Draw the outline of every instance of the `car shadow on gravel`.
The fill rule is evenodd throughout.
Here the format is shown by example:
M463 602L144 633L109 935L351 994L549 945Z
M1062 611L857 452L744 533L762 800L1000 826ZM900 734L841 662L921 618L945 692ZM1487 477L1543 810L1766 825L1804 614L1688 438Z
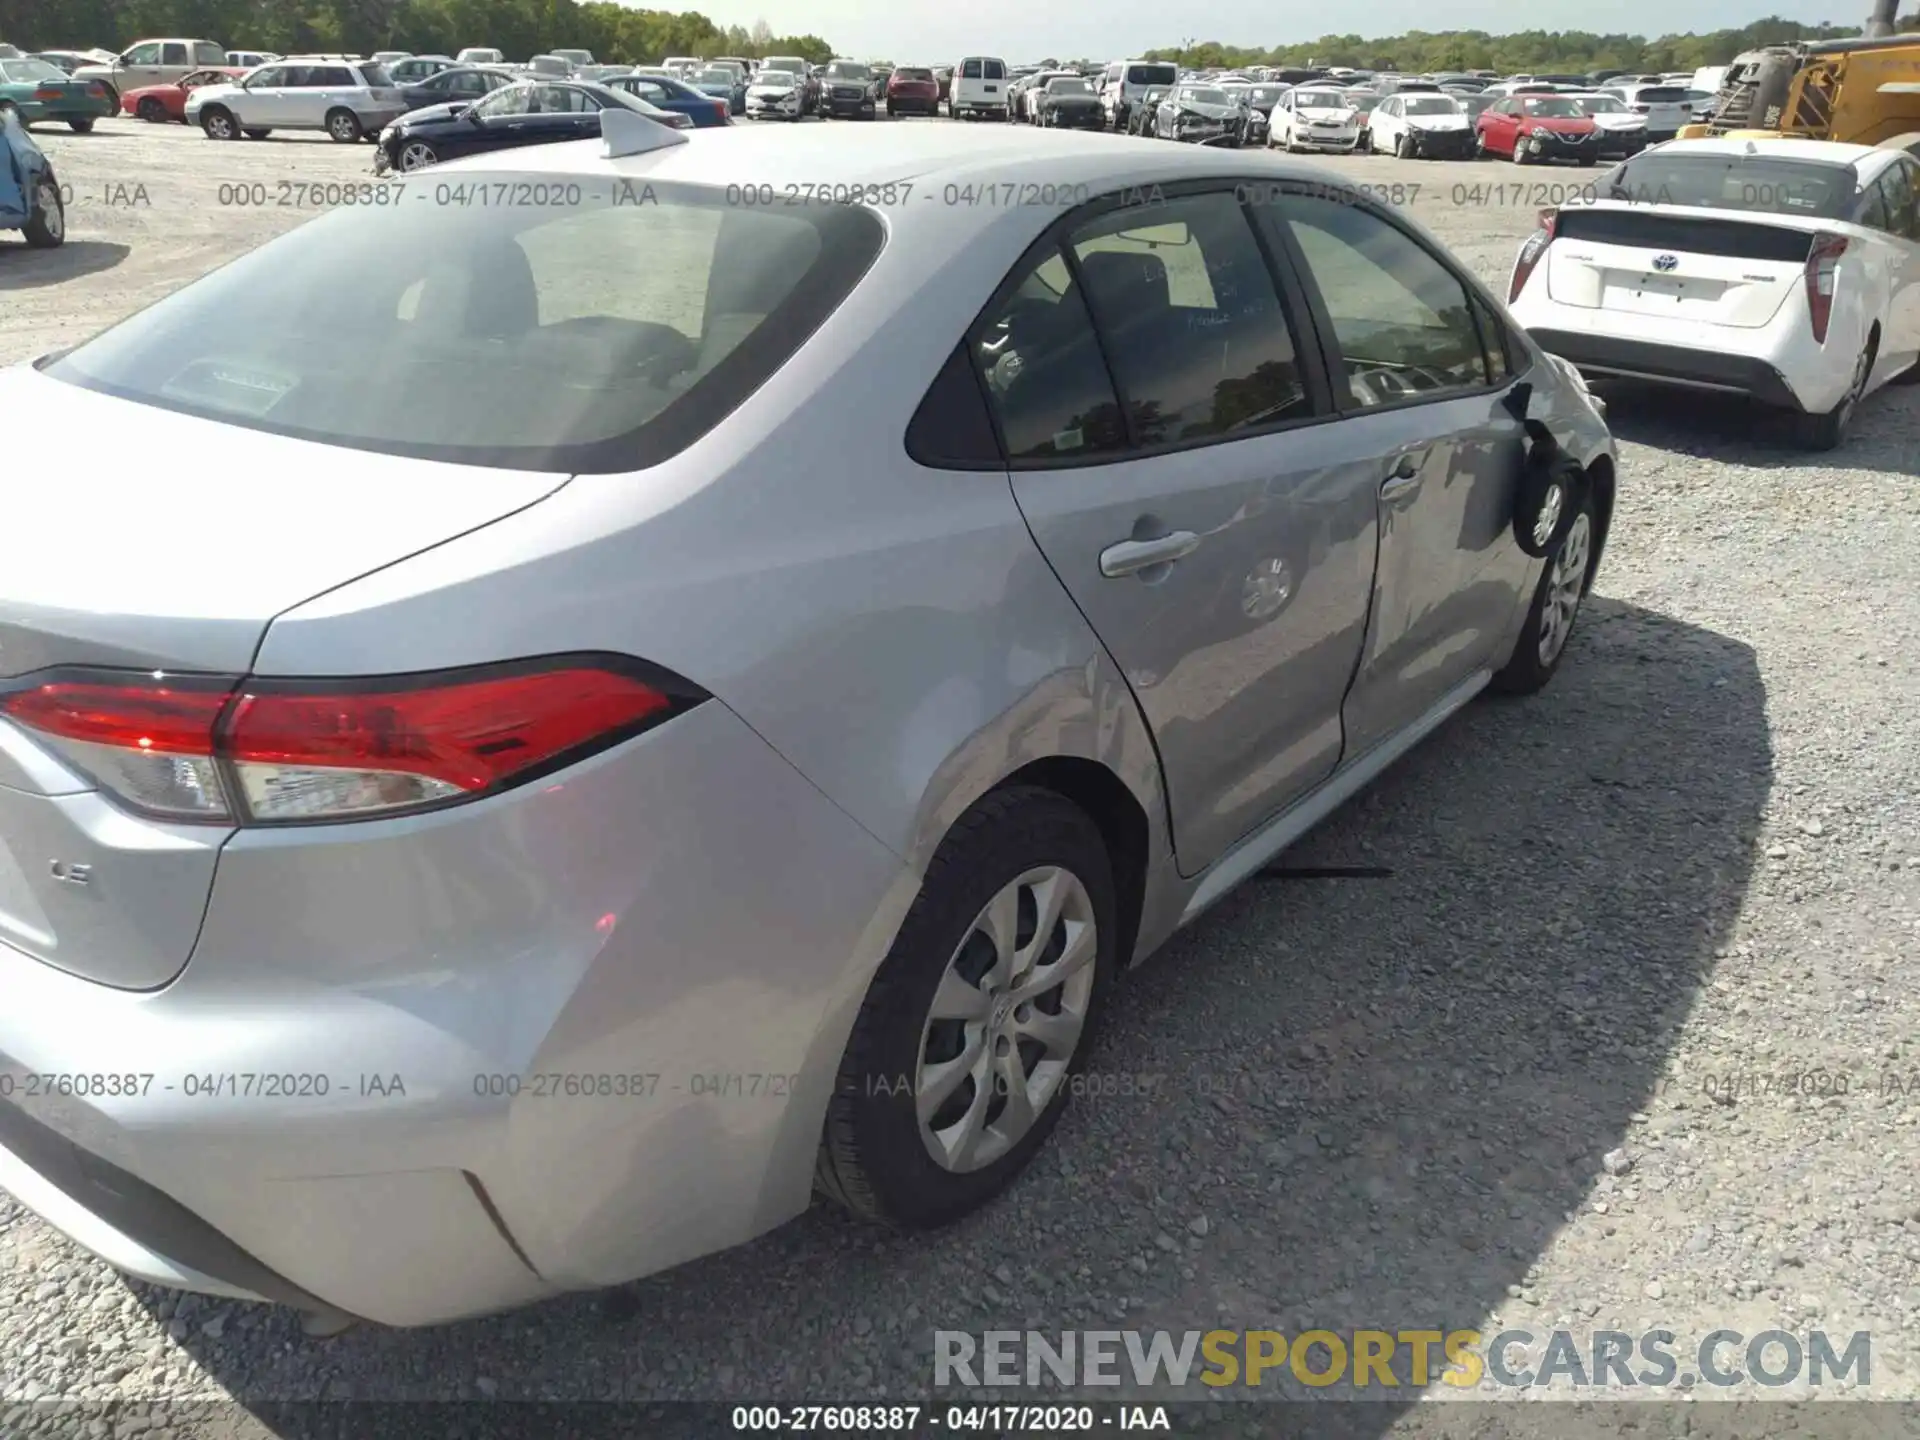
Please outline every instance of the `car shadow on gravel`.
M1029 1174L983 1213L936 1235L897 1236L859 1225L824 1205L764 1239L601 1297L573 1297L503 1317L416 1332L357 1329L326 1343L301 1341L287 1311L167 1296L158 1315L204 1369L279 1434L276 1401L299 1399L927 1400L933 1392L933 1329L1456 1329L1481 1327L1578 1211L1581 1225L1605 1225L1591 1205L1606 1155L1658 1091L1664 1062L1741 907L1774 762L1756 656L1746 645L1649 610L1595 596L1588 602L1561 673L1541 696L1473 705L1296 850L1289 864L1383 866L1390 878L1275 880L1247 885L1119 989L1075 1107ZM1320 1406L1315 1435L1378 1436L1394 1425L1401 1403ZM1645 1276L1609 1273L1554 1306L1582 1301L1633 1310ZM1518 1311L1545 1329L1553 1310ZM163 1293L135 1287L151 1310Z
M1662 451L1732 461L1755 469L1792 469L1825 464L1906 475L1913 475L1914 416L1920 388L1887 384L1865 398L1855 418L1843 449L1826 455L1807 451L1795 442L1790 415L1739 397L1626 381L1603 381L1593 386L1608 402L1607 422L1617 440L1642 444Z
M53 250L37 250L23 244L0 243L0 295L13 291L45 287L111 269L126 259L130 252L128 245L109 242L69 240Z

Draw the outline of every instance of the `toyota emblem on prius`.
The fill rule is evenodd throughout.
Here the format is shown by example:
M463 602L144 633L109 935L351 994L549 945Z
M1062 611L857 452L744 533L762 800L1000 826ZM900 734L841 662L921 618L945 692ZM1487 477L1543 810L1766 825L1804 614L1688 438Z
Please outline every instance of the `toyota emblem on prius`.
M1673 271L1677 268L1679 261L1677 256L1670 254L1663 254L1655 257L1652 263L1655 270L1664 273Z

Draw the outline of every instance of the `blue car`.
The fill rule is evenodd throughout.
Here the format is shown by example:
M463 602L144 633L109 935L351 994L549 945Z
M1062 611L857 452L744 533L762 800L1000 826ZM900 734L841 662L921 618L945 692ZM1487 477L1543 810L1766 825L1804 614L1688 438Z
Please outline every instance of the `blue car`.
M731 125L731 94L707 93L675 77L639 73L611 76L600 83L646 101L658 108L686 115L696 129Z
M725 67L704 69L693 76L686 82L695 90L705 95L727 101L730 115L741 115L745 113L747 80L735 70Z
M53 166L28 133L13 106L0 106L0 154L4 154L5 164L0 166L0 231L20 230L28 244L39 249L61 246L65 237L63 196Z

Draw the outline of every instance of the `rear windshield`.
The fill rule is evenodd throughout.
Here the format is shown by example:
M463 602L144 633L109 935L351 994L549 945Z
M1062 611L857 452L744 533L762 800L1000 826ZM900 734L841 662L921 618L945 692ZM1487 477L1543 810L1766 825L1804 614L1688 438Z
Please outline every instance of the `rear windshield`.
M894 77L910 81L931 82L935 78L931 69L917 68L900 68L893 72Z
M1688 89L1677 87L1654 87L1650 86L1637 91L1635 98L1636 103L1662 104L1671 103L1688 103Z
M1178 77L1177 67L1172 64L1138 64L1127 67L1125 83L1137 85L1156 85L1169 86L1175 83Z
M1093 88L1089 82L1080 78L1057 78L1047 83L1047 92L1056 95L1084 95L1093 93Z
M731 207L718 187L652 182L640 194L611 180L474 171L427 188L419 205L341 207L292 230L43 365L50 377L122 398L254 429L354 448L466 464L570 473L623 471L657 463L693 443L771 376L856 286L882 245L881 221L862 205L804 204L771 210ZM473 196L556 192L567 204L471 203Z
M1840 219L1848 213L1859 183L1852 166L1744 155L1674 154L1651 149L1615 169L1606 178L1599 192L1602 198L1631 199L1643 204L1660 204Z
M0 61L0 79L16 83L38 82L44 80L65 81L69 78L66 73L48 62L36 59Z

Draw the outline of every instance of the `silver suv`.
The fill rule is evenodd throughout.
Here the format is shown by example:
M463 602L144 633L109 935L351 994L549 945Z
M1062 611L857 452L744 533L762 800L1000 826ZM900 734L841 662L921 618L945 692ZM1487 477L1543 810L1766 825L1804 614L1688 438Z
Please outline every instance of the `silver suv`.
M408 109L404 93L383 67L370 61L296 55L261 67L233 84L203 87L190 93L184 111L188 124L198 124L210 139L262 138L275 129L325 130L335 142L350 143L373 136Z

